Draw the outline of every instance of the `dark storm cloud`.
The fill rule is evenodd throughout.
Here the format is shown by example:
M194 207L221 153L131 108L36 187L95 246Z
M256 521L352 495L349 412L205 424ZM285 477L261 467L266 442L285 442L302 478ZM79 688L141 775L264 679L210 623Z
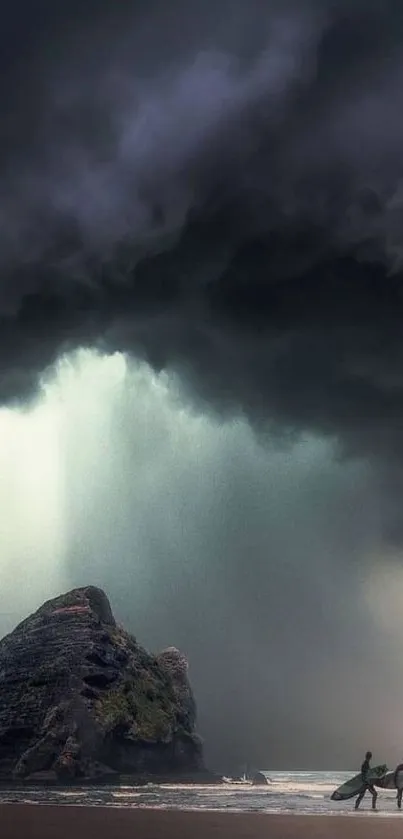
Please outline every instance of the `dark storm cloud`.
M177 643L189 652L207 745L217 759L264 761L277 736L276 760L319 760L325 745L339 765L366 741L368 721L362 721L362 696L376 671L379 705L400 694L398 643L391 666L384 664L384 648L363 607L362 581L382 559L383 543L401 545L402 311L401 236L403 9L400 2L260 2L179 2L62 4L16 1L0 26L0 90L2 109L0 136L0 398L7 402L35 391L39 373L63 351L81 345L123 349L179 374L180 385L196 404L227 417L245 415L263 435L277 428L290 437L304 429L342 440L348 451L370 454L383 464L375 479L367 464L351 467L353 475L324 475L319 457L317 483L304 473L294 498L297 464L282 494L278 476L285 465L254 449L247 431L214 449L192 429L187 467L175 461L183 445L176 415L129 458L136 402L120 404L98 438L93 414L83 460L92 453L84 476L72 455L65 502L73 536L66 540L72 583L87 582L89 571L109 590L122 616L150 644ZM390 719L378 723L376 745L390 744ZM348 716L356 707L342 748L339 718ZM146 410L145 429L163 407ZM73 447L82 443L73 414ZM271 468L277 481L268 487Z
M246 411L257 420L276 419L284 425L316 428L381 452L400 444L402 407L400 326L402 311L400 263L401 253L403 112L401 99L403 12L398 2L221 4L176 3L169 13L165 4L120 3L118 12L95 0L83 12L77 4L14 4L2 30L2 93L4 105L0 304L2 315L0 342L2 399L10 399L34 388L37 374L66 347L93 343L133 350L159 367L176 367L194 391L220 407Z

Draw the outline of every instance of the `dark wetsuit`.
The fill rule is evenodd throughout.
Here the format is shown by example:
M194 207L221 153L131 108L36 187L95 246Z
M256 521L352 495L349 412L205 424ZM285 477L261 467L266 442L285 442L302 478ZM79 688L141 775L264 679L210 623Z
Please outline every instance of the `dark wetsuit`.
M400 810L401 808L403 792L403 788L402 787L398 787L397 782L397 777L399 772L403 772L403 763L401 763L396 767L394 775L394 782L395 786L397 789L397 804L399 808Z
M367 790L371 793L372 797L372 808L375 809L376 805L377 793L373 784L368 782L368 777L370 769L370 765L369 760L365 759L361 767L361 774L363 782L366 786L364 788L358 796L356 800L355 809L359 809L358 808Z

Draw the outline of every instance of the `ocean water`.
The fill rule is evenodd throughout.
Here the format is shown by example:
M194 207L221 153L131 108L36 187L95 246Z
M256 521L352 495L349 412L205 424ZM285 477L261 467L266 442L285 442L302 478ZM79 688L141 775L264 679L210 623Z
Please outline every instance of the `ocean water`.
M141 787L129 786L82 789L78 788L60 789L38 789L0 790L0 802L18 802L41 804L84 805L88 806L105 805L119 807L194 810L215 810L231 812L249 812L311 814L350 814L354 812L354 799L340 803L331 801L330 796L334 789L357 772L353 771L339 772L281 772L267 770L266 775L271 780L268 787L252 787L246 784L236 785L225 783L217 786L179 785L149 785ZM395 791L378 790L378 812L374 818L384 815L403 818L403 811L397 811ZM360 813L370 811L372 797L367 793L360 807Z

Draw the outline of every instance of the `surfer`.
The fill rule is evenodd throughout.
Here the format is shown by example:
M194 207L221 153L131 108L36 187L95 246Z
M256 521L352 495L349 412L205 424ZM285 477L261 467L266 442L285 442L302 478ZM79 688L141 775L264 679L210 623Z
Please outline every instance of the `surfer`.
M394 774L394 784L397 790L397 805L399 809L401 809L403 792L403 787L399 786L399 782L398 775L403 772L403 763L400 763L396 768Z
M365 755L365 759L361 767L361 773L362 779L364 786L362 790L357 797L355 805L355 809L357 810L367 790L371 793L372 797L372 809L375 810L376 808L377 793L374 786L369 780L370 766L370 762L372 758L372 754L369 750Z

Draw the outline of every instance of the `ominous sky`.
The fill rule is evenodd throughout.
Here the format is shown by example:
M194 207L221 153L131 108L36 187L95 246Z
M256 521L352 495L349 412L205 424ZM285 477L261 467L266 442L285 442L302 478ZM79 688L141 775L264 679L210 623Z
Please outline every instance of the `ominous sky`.
M398 757L403 663L401 652L403 433L402 325L403 119L403 7L400 0L188 0L136 2L14 0L0 20L0 384L1 612L4 631L44 597L66 586L90 582L105 586L118 616L151 648L174 642L188 653L209 762L326 766L354 765L368 746L388 761Z

